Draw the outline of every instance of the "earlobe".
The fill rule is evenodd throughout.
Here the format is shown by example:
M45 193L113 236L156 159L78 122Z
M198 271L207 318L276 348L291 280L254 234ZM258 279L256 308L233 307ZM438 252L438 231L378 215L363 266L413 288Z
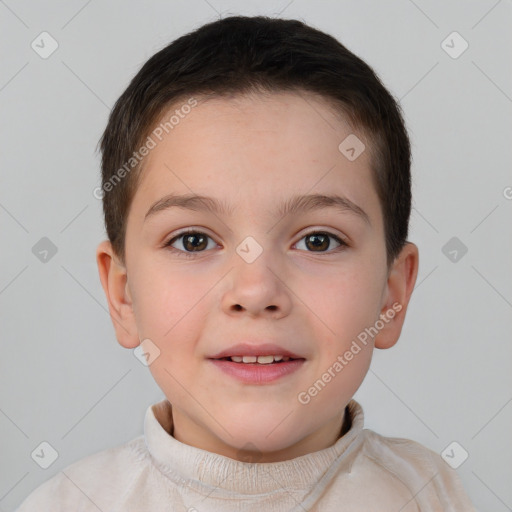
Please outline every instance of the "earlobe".
M116 334L116 338L121 345L126 348L134 348L138 346L140 342L137 333L137 328L133 308L132 299L128 285L126 267L119 262L114 252L110 241L106 240L98 245L96 252L96 259L101 283L107 299L110 314Z
M383 325L376 336L374 342L376 348L383 349L389 348L395 345L399 338L404 322L407 309L416 280L419 266L419 252L417 246L408 241L393 263L388 276L387 285L387 293L380 314L381 325Z

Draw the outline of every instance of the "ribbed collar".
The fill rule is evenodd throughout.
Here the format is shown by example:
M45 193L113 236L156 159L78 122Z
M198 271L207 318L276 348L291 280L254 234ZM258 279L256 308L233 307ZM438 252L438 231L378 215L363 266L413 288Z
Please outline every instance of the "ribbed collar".
M348 456L361 444L364 419L363 410L359 403L352 399L346 408L351 420L351 428L330 447L285 461L268 463L250 463L237 460L188 445L177 440L171 435L173 423L172 416L172 406L167 399L148 407L144 422L144 434L146 444L155 464L162 473L178 485L190 487L205 495L215 490L216 495L222 494L231 495L237 494L254 495L295 490L310 490L322 481L322 488L339 471L350 471L352 457Z

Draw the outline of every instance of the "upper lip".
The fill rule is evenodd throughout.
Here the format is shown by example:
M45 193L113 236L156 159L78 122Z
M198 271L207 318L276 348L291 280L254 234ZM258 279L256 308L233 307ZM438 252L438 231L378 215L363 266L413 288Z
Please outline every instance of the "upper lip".
M209 357L209 359L217 359L234 356L254 356L277 355L286 356L295 359L304 359L303 357L294 353L275 344L269 343L256 343L252 344L244 343L234 345L216 354Z

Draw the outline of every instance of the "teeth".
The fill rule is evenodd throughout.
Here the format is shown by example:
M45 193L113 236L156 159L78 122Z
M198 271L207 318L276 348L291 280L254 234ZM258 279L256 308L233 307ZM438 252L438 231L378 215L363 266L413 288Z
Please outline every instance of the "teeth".
M269 364L274 362L274 360L273 356L269 355L270 356L258 356L257 358L257 362L260 364ZM244 361L245 363L245 359L244 357Z
M290 358L286 356L278 355L266 355L264 356L233 356L229 358L234 362L241 363L249 363L270 364L281 360L284 362L289 360Z

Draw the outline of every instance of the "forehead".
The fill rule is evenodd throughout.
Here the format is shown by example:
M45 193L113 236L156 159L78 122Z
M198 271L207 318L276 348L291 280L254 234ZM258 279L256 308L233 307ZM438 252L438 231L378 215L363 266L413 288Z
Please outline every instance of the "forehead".
M340 143L355 134L350 125L321 98L306 92L283 92L267 94L255 94L226 98L197 99L196 107L184 109L179 117L175 115L186 102L174 104L155 125L161 139L153 134L155 146L144 160L141 180L132 205L133 210L145 215L148 208L167 193L209 195L228 205L238 204L249 207L248 200L259 214L291 196L297 194L329 192L342 194L365 210L370 217L379 215L378 200L374 189L370 166L370 151L366 150L352 162L339 150ZM369 150L369 143L361 133L357 134ZM174 114L174 123L164 125Z

